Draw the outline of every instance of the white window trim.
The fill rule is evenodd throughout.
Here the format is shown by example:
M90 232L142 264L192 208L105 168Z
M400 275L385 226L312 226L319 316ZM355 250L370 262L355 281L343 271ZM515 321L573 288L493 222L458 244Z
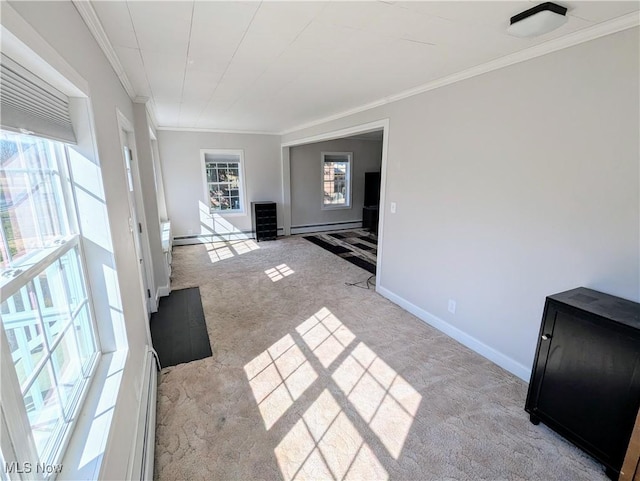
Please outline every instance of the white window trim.
M50 461L59 465L65 457L67 447L73 437L77 423L101 358L101 346L95 316L83 247L80 233L71 233L58 239L50 246L39 249L20 258L14 266L9 267L7 271L15 271L14 275L5 277L0 282L0 297L5 300L18 293L21 288L33 281L54 263L74 248L78 248L78 258L86 291L86 298L80 305L89 307L90 315L90 324L93 330L94 344L95 351L91 359L88 371L83 375L77 396L68 407L73 414L64 427L56 435L56 439L48 446L46 454L37 452L19 381L13 368L14 364L7 341L5 329L0 325L0 363L3 367L0 371L0 377L4 379L2 392L0 396L11 414L11 419L7 421L7 432L10 442L19 448L13 452L13 457L19 453L20 457L10 459L21 466L25 455L27 460ZM69 171L69 156L67 148L55 148L60 178L60 186L64 199L66 219L71 230L78 230L77 219L78 206L76 197L70 186L73 181ZM49 475L32 471L34 479L55 479L55 474ZM49 347L49 354L45 357L50 360L56 345L61 342L62 336ZM32 379L41 368L37 368L31 375ZM51 458L42 460L41 454ZM42 361L42 365L50 361ZM33 470L36 462L32 462Z
M244 149L201 149L200 152L202 181L203 185L203 200L205 205L209 207L209 213L212 215L220 215L224 217L243 216L247 215L246 187L246 183L244 165ZM219 210L214 210L210 208L209 192L206 171L206 165L205 154L224 155L236 155L239 157L240 195L241 208L238 210L231 210L227 211Z
M320 185L321 186L320 193L321 210L343 210L352 208L352 188L353 166L353 152L321 152L320 161L321 161L320 166L321 170ZM346 194L347 204L343 205L337 204L324 204L324 173L325 157L328 155L341 155L347 157L349 165L347 179L347 196Z

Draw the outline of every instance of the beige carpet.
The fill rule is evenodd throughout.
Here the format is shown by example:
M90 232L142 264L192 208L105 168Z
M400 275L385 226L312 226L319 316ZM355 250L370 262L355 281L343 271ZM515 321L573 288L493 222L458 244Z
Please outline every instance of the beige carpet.
M542 425L533 427L523 409L527 385L370 290L344 286L346 282L365 281L369 273L302 239L294 237L255 244L252 240L174 248L173 289L199 285L214 357L163 369L158 393L155 468L156 480L358 479L435 480L606 480L600 465Z

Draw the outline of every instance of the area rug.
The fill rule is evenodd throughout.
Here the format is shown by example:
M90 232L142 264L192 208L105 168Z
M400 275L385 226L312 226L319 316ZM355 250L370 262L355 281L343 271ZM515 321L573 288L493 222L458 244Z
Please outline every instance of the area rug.
M303 238L366 270L372 274L376 274L377 250L377 236L364 229L354 230L339 232L306 236Z
M169 296L160 299L158 312L152 314L150 326L153 346L157 353L162 367L174 366L212 356L212 352L206 325L199 287L173 290Z

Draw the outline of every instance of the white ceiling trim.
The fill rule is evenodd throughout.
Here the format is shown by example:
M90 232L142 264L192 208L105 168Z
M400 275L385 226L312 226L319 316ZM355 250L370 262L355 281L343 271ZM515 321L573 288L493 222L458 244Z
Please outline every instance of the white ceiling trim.
M320 142L354 136L354 135L366 133L383 129L388 134L389 126L389 119L386 118L378 120L374 121L337 130L323 133L286 142L281 143L281 147L290 147L294 146Z
M636 11L609 21L603 22L567 35L514 53L436 80L415 88L371 102L367 104L310 122L293 127L280 132L280 135L284 135L336 120L397 101L496 70L541 56L631 28L640 26L640 12Z
M136 97L136 93L130 81L127 76L123 67L92 5L89 1L75 0L71 0L83 19L88 28L107 58L125 90L132 100Z
M154 109L149 106L153 103L153 100L148 97L144 96L136 96L131 100L135 103L141 103L145 105L149 119L148 119L151 124L152 129L157 130L157 125L158 123L154 113Z
M102 50L131 100L135 102L140 99L126 73L124 68L111 43L103 27L95 10L90 2L86 0L72 0L72 2L84 21L92 35ZM155 114L155 106L152 100L146 103L146 109L153 127L156 128L158 123Z
M216 129L197 128L179 127L163 126L159 126L156 130L165 131L190 132L199 133L210 133L233 134L240 134L263 135L273 135L277 136L282 135L278 132L264 131L240 130Z

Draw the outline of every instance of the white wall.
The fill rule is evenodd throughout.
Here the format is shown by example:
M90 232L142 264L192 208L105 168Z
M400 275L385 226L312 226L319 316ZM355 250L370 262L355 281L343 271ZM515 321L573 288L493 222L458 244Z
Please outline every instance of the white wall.
M116 107L133 123L132 103L102 52L71 2L11 2L11 5L70 66L88 82L94 119L98 158L90 158L92 162L99 163L103 181L115 260L117 282L120 288L122 304L117 306L115 298L110 306L124 318L126 339L129 349L127 360L122 375L122 384L126 388L120 389L115 407L107 452L104 457L102 474L105 479L125 479L128 461L135 436L137 408L141 389L142 363L147 343L146 321L138 277L136 255L128 223L128 209L124 167L116 113ZM108 264L103 267L105 277L112 271ZM106 292L97 292L96 295L105 296Z
M212 230L219 234L242 231L251 232L251 218L250 205L251 201L274 201L278 203L278 227L282 226L282 172L280 154L280 136L264 135L175 131L159 130L158 135L158 143L164 180L166 205L174 236L211 236ZM226 214L216 218L213 223L208 212L209 201L205 198L204 181L200 149L242 149L244 153L244 169L247 203L244 214Z
M639 93L639 48L638 27L569 48L351 116L283 136L285 142L389 117L388 160L380 284L384 293L435 323L442 321L462 338L493 353L509 368L525 377L532 364L545 296L582 285L633 300L640 301ZM455 316L447 311L448 298L458 301ZM389 214L389 202L397 202L397 214Z
M382 156L382 141L350 139L347 138L292 147L290 149L290 159L291 205L292 227L308 225L328 224L342 222L362 220L362 210L364 202L364 172L380 172ZM322 189L321 152L353 152L352 165L352 191L351 208L322 210L323 189Z

